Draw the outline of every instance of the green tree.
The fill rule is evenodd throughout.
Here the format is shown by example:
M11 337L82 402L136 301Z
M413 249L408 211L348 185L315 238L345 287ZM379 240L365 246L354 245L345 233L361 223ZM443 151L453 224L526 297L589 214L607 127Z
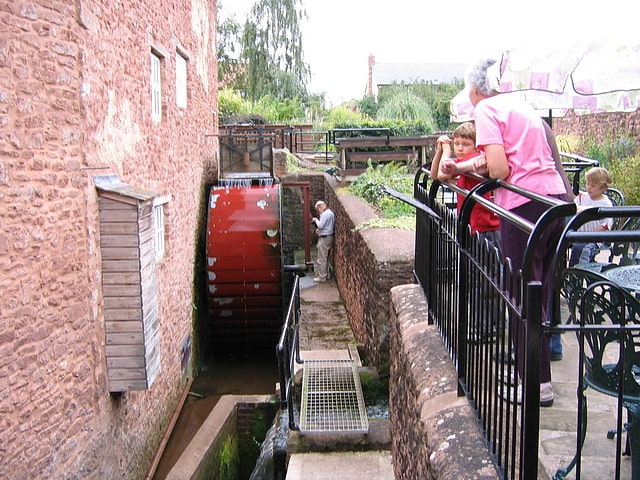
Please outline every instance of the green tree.
M301 0L258 0L253 6L242 31L240 59L245 71L245 84L247 97L252 101L269 94L277 98L297 98L306 99L310 73L308 65L304 62L301 33L301 22L306 16L306 12L302 8Z
M217 35L218 43L217 48L218 70L218 79L222 87L238 88L237 79L242 77L242 69L239 57L241 48L239 40L241 28L234 16L226 19L217 25Z
M375 99L372 95L365 95L358 103L358 107L363 114L370 118L374 118L376 117L379 106Z
M398 84L390 87L385 93L386 95L380 101L380 105L376 116L377 120L402 120L410 122L421 121L429 125L435 125L430 105L427 102L416 95L408 88L404 85Z

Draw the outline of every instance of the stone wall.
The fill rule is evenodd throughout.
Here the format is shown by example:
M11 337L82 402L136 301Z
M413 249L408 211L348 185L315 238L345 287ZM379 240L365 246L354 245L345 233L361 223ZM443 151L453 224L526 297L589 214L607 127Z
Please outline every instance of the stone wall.
M202 212L204 184L216 178L217 141L206 136L216 130L215 1L141 0L122 3L99 0L32 2L17 0L0 0L0 22L3 26L0 47L0 287L0 477L16 479L47 478L143 478L184 383L180 348L191 335L196 240ZM110 174L133 186L153 191L170 198L165 211L167 255L158 266L158 309L160 322L161 372L150 390L115 394L108 392L97 194L92 177ZM152 50L161 56L162 121L151 120L150 55ZM188 108L176 107L176 53L187 56Z
M340 185L334 184L327 191L327 203L336 213L336 241L334 255L335 270L339 291L348 314L355 337L364 346L367 364L378 368L382 377L387 377L389 358L389 291L394 286L414 282L413 272L415 231L387 228L359 229L365 221L377 218L377 214L366 204L356 197L340 189Z
M493 479L499 478L488 453L473 411L466 398L457 396L457 373L435 325L428 325L427 303L419 285L402 285L391 289L391 307L390 423L394 471L396 480L435 479L470 479L474 478Z
M570 111L565 117L553 119L553 129L556 135L573 135L582 136L593 135L594 139L598 141L602 141L608 138L615 138L621 135L628 135L634 138L640 148L640 111L636 111L632 113L607 113L577 116Z
M318 216L313 207L317 200L323 199L336 215L336 232L333 261L339 292L348 314L355 337L364 346L367 364L377 367L385 378L388 371L389 293L392 286L413 282L414 244L415 231L386 228L359 229L363 223L378 217L370 206L345 190L346 183L340 183L332 176L322 173L288 174L286 181L310 181L310 206L312 216ZM317 238L313 234L311 242L315 245Z

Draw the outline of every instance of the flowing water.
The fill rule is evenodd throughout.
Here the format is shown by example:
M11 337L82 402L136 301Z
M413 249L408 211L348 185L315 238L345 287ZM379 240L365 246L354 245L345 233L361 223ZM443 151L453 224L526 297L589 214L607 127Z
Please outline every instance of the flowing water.
M207 365L194 380L190 391L197 395L189 395L183 407L153 478L155 480L161 480L165 478L195 434L217 403L221 396L229 394L264 395L270 395L275 393L275 386L278 376L277 362L274 353L273 358L267 357L251 357L227 358L215 361Z
M288 428L288 414L287 410L281 410L276 416L261 446L260 453L253 471L249 480L271 480L275 478L283 478L285 472L278 471L274 461L274 456L282 452L285 456L289 429ZM278 476L274 478L274 469Z

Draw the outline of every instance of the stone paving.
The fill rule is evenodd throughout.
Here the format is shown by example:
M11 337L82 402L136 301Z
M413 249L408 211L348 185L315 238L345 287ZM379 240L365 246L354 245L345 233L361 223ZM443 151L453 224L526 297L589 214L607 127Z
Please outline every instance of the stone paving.
M576 452L577 404L577 385L579 361L578 341L573 333L566 333L562 335L563 351L563 360L552 363L552 379L555 396L555 401L553 407L541 409L540 426L540 473L539 478L552 478L559 466L566 466ZM581 479L608 479L615 478L615 463L616 441L607 438L606 432L616 427L616 399L602 394L592 389L586 389L588 408L587 433L583 449ZM628 455L621 458L621 479L631 478L631 459ZM566 478L576 478L575 470ZM626 434L622 434L622 441L626 441ZM623 412L624 420L627 412Z

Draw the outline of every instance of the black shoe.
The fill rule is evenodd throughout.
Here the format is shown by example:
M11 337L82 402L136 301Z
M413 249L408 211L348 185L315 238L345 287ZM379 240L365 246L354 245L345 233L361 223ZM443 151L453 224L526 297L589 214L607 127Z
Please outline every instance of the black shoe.
M563 356L562 352L558 352L560 353L550 353L550 361L558 361L562 360Z

